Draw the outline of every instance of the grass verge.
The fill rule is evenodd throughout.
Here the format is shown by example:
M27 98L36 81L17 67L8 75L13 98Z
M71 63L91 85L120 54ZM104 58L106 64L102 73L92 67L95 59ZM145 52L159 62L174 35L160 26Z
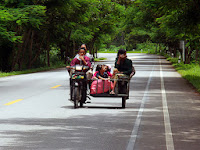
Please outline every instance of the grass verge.
M32 69L30 69L22 71L5 72L1 72L0 70L0 77L3 77L16 75L25 74L38 72L51 70L52 69L61 68L66 66L68 66L62 63L58 62L58 63L53 65L50 67L43 67ZM106 58L95 58L95 62L96 61L106 60Z
M55 64L57 65L53 65L50 67L42 67L33 69L23 70L25 71L20 71L6 72L0 72L0 77L3 77L15 75L25 74L37 72L43 71L47 71L53 69L64 67L67 65L63 64Z
M177 64L178 60L177 58L172 58L170 57L166 59L170 61L171 63L172 61L172 63L175 68L182 76L184 78L190 82L198 91L199 93L200 91L200 66L199 64L194 62L190 64L178 63Z
M148 51L134 50L136 51L127 51L127 53L148 53ZM111 51L98 51L98 53L117 53L117 51L113 51L115 50Z
M106 58L100 57L102 58L94 58L95 63L97 60L97 62L100 61L108 59Z

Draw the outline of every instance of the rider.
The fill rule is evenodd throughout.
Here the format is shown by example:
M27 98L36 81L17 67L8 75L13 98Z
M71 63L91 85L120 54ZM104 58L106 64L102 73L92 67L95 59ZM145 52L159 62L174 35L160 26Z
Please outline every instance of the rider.
M67 68L70 74L71 77L72 75L72 70L71 72L70 67L71 66L75 66L77 64L84 65L90 67L91 67L91 65L90 58L86 56L85 57L86 52L84 48L79 48L79 50L75 58L71 61L70 66L66 66L68 67ZM70 100L72 100L72 88L70 88L71 98ZM87 84L84 85L85 89L87 88ZM70 78L70 86L72 82L72 81ZM86 92L84 92L85 94L86 96ZM86 101L86 97L85 100L83 101Z
M87 74L87 79L91 79L93 75L93 69L94 63L93 65L94 59L94 57L89 53L87 53L87 49L86 44L83 44L82 43L81 48L85 49L86 52L85 56L89 57L90 59L91 66L89 70L87 71L86 76Z
M86 56L85 57L86 52L84 48L79 48L79 49L78 53L72 61L71 60L70 66L73 66L77 64L83 65L91 67L91 65L90 58Z
M66 67L70 74L70 67L71 66L73 66L77 65L75 64L85 65L91 67L91 65L90 58L86 56L85 55L86 52L85 49L81 48L79 48L77 55L76 55L72 61L71 60L70 66L68 66L66 66Z
M127 58L126 51L122 49L120 49L119 51L118 49L117 59L116 57L115 64L115 68L113 72L113 76L115 80L114 81L114 85L113 90L109 93L111 94L115 94L114 89L116 85L117 81L116 81L119 77L120 76L126 76L129 80L130 76L131 72L132 74L132 62L131 60Z

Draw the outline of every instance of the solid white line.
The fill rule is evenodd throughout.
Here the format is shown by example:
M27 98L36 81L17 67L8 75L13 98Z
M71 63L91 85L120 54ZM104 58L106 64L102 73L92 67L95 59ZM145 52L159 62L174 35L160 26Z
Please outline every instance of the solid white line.
M127 146L126 150L133 150L134 148L137 137L138 132L141 120L142 114L144 110L144 105L145 103L148 99L148 94L150 83L152 79L152 74L154 69L154 65L153 67L149 77L145 90L145 92L143 96L139 111L138 112L137 118L136 119L135 124L132 131L131 136L129 140L129 142Z
M172 134L170 121L170 117L169 115L167 101L165 88L164 84L163 73L161 64L161 60L159 58L160 66L160 71L161 87L162 98L163 112L164 118L165 132L166 144L167 150L174 150L174 144Z

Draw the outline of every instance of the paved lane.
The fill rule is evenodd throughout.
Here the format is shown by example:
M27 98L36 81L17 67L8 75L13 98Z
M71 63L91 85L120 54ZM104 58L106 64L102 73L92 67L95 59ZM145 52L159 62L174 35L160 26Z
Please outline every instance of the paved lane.
M0 149L5 150L25 150L29 149L48 150L107 150L127 150L131 149L138 150L195 150L200 149L200 128L199 126L200 122L199 115L200 95L183 79L180 76L166 60L159 56L143 54L127 54L133 60L137 73L131 81L130 94L130 98L127 102L127 109L121 109L121 99L117 98L92 98L92 103L85 104L84 108L74 110L72 103L67 100L69 97L69 76L64 68L50 71L10 77L0 78ZM99 54L100 57L109 57L109 61L100 63L113 63L116 54ZM19 101L11 104L8 103L17 100Z

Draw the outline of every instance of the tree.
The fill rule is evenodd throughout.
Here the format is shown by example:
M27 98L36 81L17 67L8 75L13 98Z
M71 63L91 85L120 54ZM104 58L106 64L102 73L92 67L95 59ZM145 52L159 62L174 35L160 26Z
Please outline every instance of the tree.
M126 35L126 39L127 43L131 45L131 43L136 42L143 42L146 40L150 40L156 43L163 43L167 46L174 50L173 53L176 54L176 50L179 49L179 40L183 40L187 41L187 51L186 55L187 61L185 62L189 63L190 61L192 52L196 49L196 57L197 59L199 49L198 42L199 44L200 10L199 12L200 6L200 1L196 0L154 0L136 0L133 4L128 7L127 12L127 20L125 26Z
M28 34L24 34L28 30L26 29L30 27L35 28L40 28L38 27L42 24L44 13L45 15L45 8L44 6L32 5L28 5L27 3L15 1L4 1L0 4L1 9L0 15L1 13L0 21L0 29L1 41L0 46L1 52L2 54L0 59L1 63L0 69L4 71L8 71L12 69L12 64L15 64L13 60L13 62L10 61L15 59L16 61L15 62L20 64L20 57L22 58L21 61L22 60L25 53L25 51L23 51L23 46L27 46L27 42L25 42L25 40L27 41L26 36L28 36Z

